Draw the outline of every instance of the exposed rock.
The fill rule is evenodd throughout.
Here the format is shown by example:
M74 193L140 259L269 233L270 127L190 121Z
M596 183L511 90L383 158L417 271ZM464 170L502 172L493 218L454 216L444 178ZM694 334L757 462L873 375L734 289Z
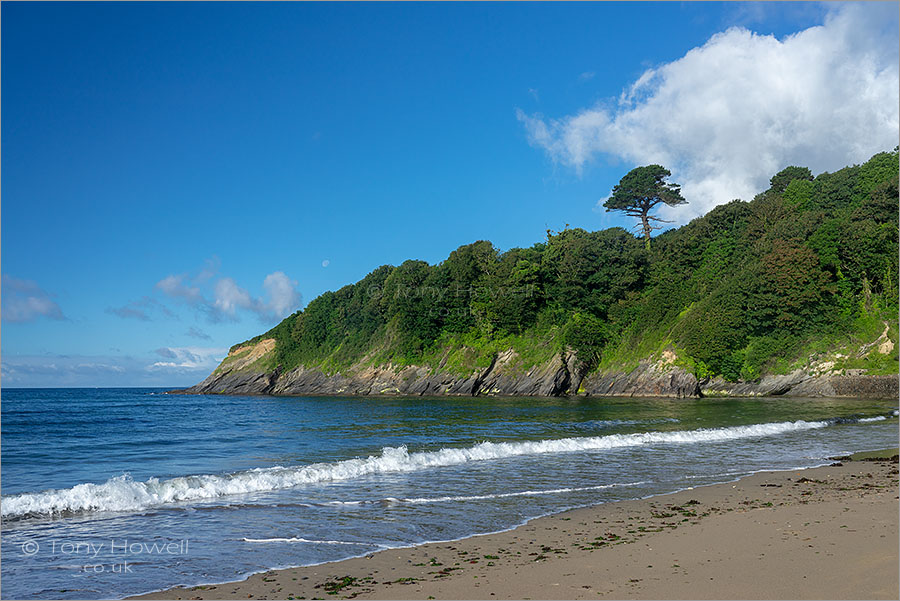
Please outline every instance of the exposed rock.
M801 370L796 370L790 374L784 375L769 375L756 382L742 382L736 383L728 382L721 378L715 378L701 387L701 393L705 396L767 396L782 395L812 377L808 374Z
M811 375L798 370L788 375L780 376L767 376L756 382L731 383L718 378L703 385L700 392L705 396L722 396L745 397L761 396L820 397L889 398L896 398L900 392L898 375L874 376L861 374L843 375Z
M656 396L682 398L687 397L696 397L700 395L700 387L696 376L677 366L665 358L656 363L648 360L641 361L636 369L628 373L614 372L588 374L582 385L587 395L606 396Z
M250 355L239 355L249 349L237 349L206 380L183 392L202 394L345 395L514 396L559 396L576 393L584 375L577 370L577 359L574 353L566 352L527 370L521 366L518 355L511 349L497 355L486 368L467 374L453 374L443 370L419 366L356 366L345 373L327 374L318 369L299 367L284 373L276 371L264 372L253 369L252 361L245 360ZM263 356L251 348L254 361Z
M877 398L890 398L897 399L900 394L900 378L896 375L886 375L882 376L834 376L829 380L835 391L835 396L844 397Z
M202 382L182 392L201 394L266 394L271 390L270 374L263 372L254 372L247 371L243 372L233 373L212 374Z
M202 394L343 395L490 396L562 396L566 395L675 397L722 396L745 397L766 396L894 398L898 396L898 376L871 376L847 372L839 376L821 369L797 370L787 375L771 375L754 382L726 382L722 377L699 383L695 375L676 365L677 356L666 350L658 361L644 360L632 371L601 371L585 374L573 352L564 352L540 364L525 369L516 351L509 349L494 356L488 366L464 374L447 371L444 361L439 367L381 365L377 366L359 364L341 373L327 374L316 368L299 367L286 372L261 368L268 354L274 350L274 340L269 339L234 349L216 370L202 382L182 392Z
M890 339L888 335L889 331L889 325L886 321L884 324L884 329L880 336L873 342L861 346L856 356L858 357L862 357L869 353L875 347L880 354L889 354L894 348L894 344Z

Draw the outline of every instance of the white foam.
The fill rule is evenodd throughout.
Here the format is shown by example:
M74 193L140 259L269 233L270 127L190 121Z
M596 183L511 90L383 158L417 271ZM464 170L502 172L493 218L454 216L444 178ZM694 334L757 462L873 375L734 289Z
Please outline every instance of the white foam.
M884 416L875 416L877 417L861 418L857 421L861 422L871 422L882 421L888 419Z
M144 481L135 481L127 475L112 478L103 484L85 483L66 489L3 496L0 514L5 518L35 515L55 515L79 512L102 511L133 511L175 503L207 500L223 496L281 490L305 484L348 480L369 475L410 472L439 467L520 456L591 451L656 444L688 444L767 436L826 427L829 421L795 421L683 431L651 432L517 442L485 442L464 448L446 448L436 451L409 453L406 447L384 447L380 455L328 463L320 463L299 467L282 467L260 468L224 475L194 475L161 480L154 478Z
M398 502L414 504L421 504L454 501L490 500L494 499L524 496L534 496L558 494L573 492L578 492L640 485L649 483L646 481L638 481L640 482L622 483L584 487L563 488L544 490L532 490L508 493L502 493L483 495L455 496L447 496L431 498L407 498L395 500Z
M313 540L296 537L292 537L290 538L274 538L260 539L242 538L242 542L257 543L277 543L281 542L296 543L326 544L337 545L373 546L381 546L370 543L329 540Z

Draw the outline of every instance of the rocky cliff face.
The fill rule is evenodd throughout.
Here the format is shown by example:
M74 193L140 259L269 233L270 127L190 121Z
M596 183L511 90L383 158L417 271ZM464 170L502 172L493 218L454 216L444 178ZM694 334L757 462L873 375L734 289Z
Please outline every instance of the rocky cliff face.
M679 368L662 362L645 362L629 373L595 373L586 378L572 352L562 353L542 364L523 370L515 352L511 349L495 356L487 367L464 374L454 374L444 369L419 366L356 366L342 373L327 374L318 369L301 367L285 372L255 368L255 364L274 348L274 340L263 340L255 345L235 349L207 379L184 392L202 394L342 395L503 396L561 396L579 393L600 396L653 396L686 397L700 395L696 377Z
M860 373L816 375L797 370L790 374L764 377L758 381L752 382L731 383L718 378L702 384L700 390L703 396L723 396L740 397L763 396L822 397L879 398L896 398L900 392L900 378L896 375L867 375Z
M592 396L644 396L685 398L701 396L697 378L692 374L679 367L663 362L641 361L637 368L629 372L599 372L589 375L585 380L583 387L585 393Z
M577 394L591 396L645 396L678 398L708 396L748 397L753 396L840 397L889 398L898 396L898 376L869 376L857 373L839 374L812 374L799 370L787 375L767 376L756 382L733 383L718 379L701 382L691 373L676 365L674 353L665 350L659 360L643 360L632 370L603 370L585 374L579 368L576 356L571 352L562 353L543 363L524 370L517 354L511 349L495 356L487 367L462 374L449 372L443 365L438 367L381 365L377 366L358 365L342 373L328 374L316 368L299 367L286 372L258 367L274 349L275 341L268 338L255 344L235 349L208 378L183 392L201 394L342 395L477 396L564 396Z

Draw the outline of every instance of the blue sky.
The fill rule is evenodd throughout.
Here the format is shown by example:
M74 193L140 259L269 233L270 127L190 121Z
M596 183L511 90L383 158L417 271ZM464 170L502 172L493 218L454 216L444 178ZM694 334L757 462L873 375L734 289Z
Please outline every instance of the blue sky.
M415 258L437 263L462 244L489 238L499 249L530 245L566 224L591 230L631 223L597 209L619 178L636 165L659 162L671 168L691 205L668 216L680 224L736 197L750 199L776 171L791 163L829 171L896 146L898 135L898 8L894 4L672 3L429 4L173 3L2 3L2 384L6 386L186 385L200 381L233 344L263 331L319 294L357 280L376 267Z

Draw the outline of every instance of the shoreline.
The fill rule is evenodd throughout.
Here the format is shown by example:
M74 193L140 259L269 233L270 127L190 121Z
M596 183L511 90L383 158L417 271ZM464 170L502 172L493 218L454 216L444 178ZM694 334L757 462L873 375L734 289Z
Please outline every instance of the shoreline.
M593 505L533 518L511 529L453 540L386 549L362 556L301 567L266 570L235 582L168 589L130 597L134 599L319 599L338 598L411 599L644 598L898 598L898 490L896 450L856 454L828 466L756 473L734 480L640 499ZM784 519L793 536L784 539ZM734 542L756 540L754 548ZM713 564L719 576L707 574Z

